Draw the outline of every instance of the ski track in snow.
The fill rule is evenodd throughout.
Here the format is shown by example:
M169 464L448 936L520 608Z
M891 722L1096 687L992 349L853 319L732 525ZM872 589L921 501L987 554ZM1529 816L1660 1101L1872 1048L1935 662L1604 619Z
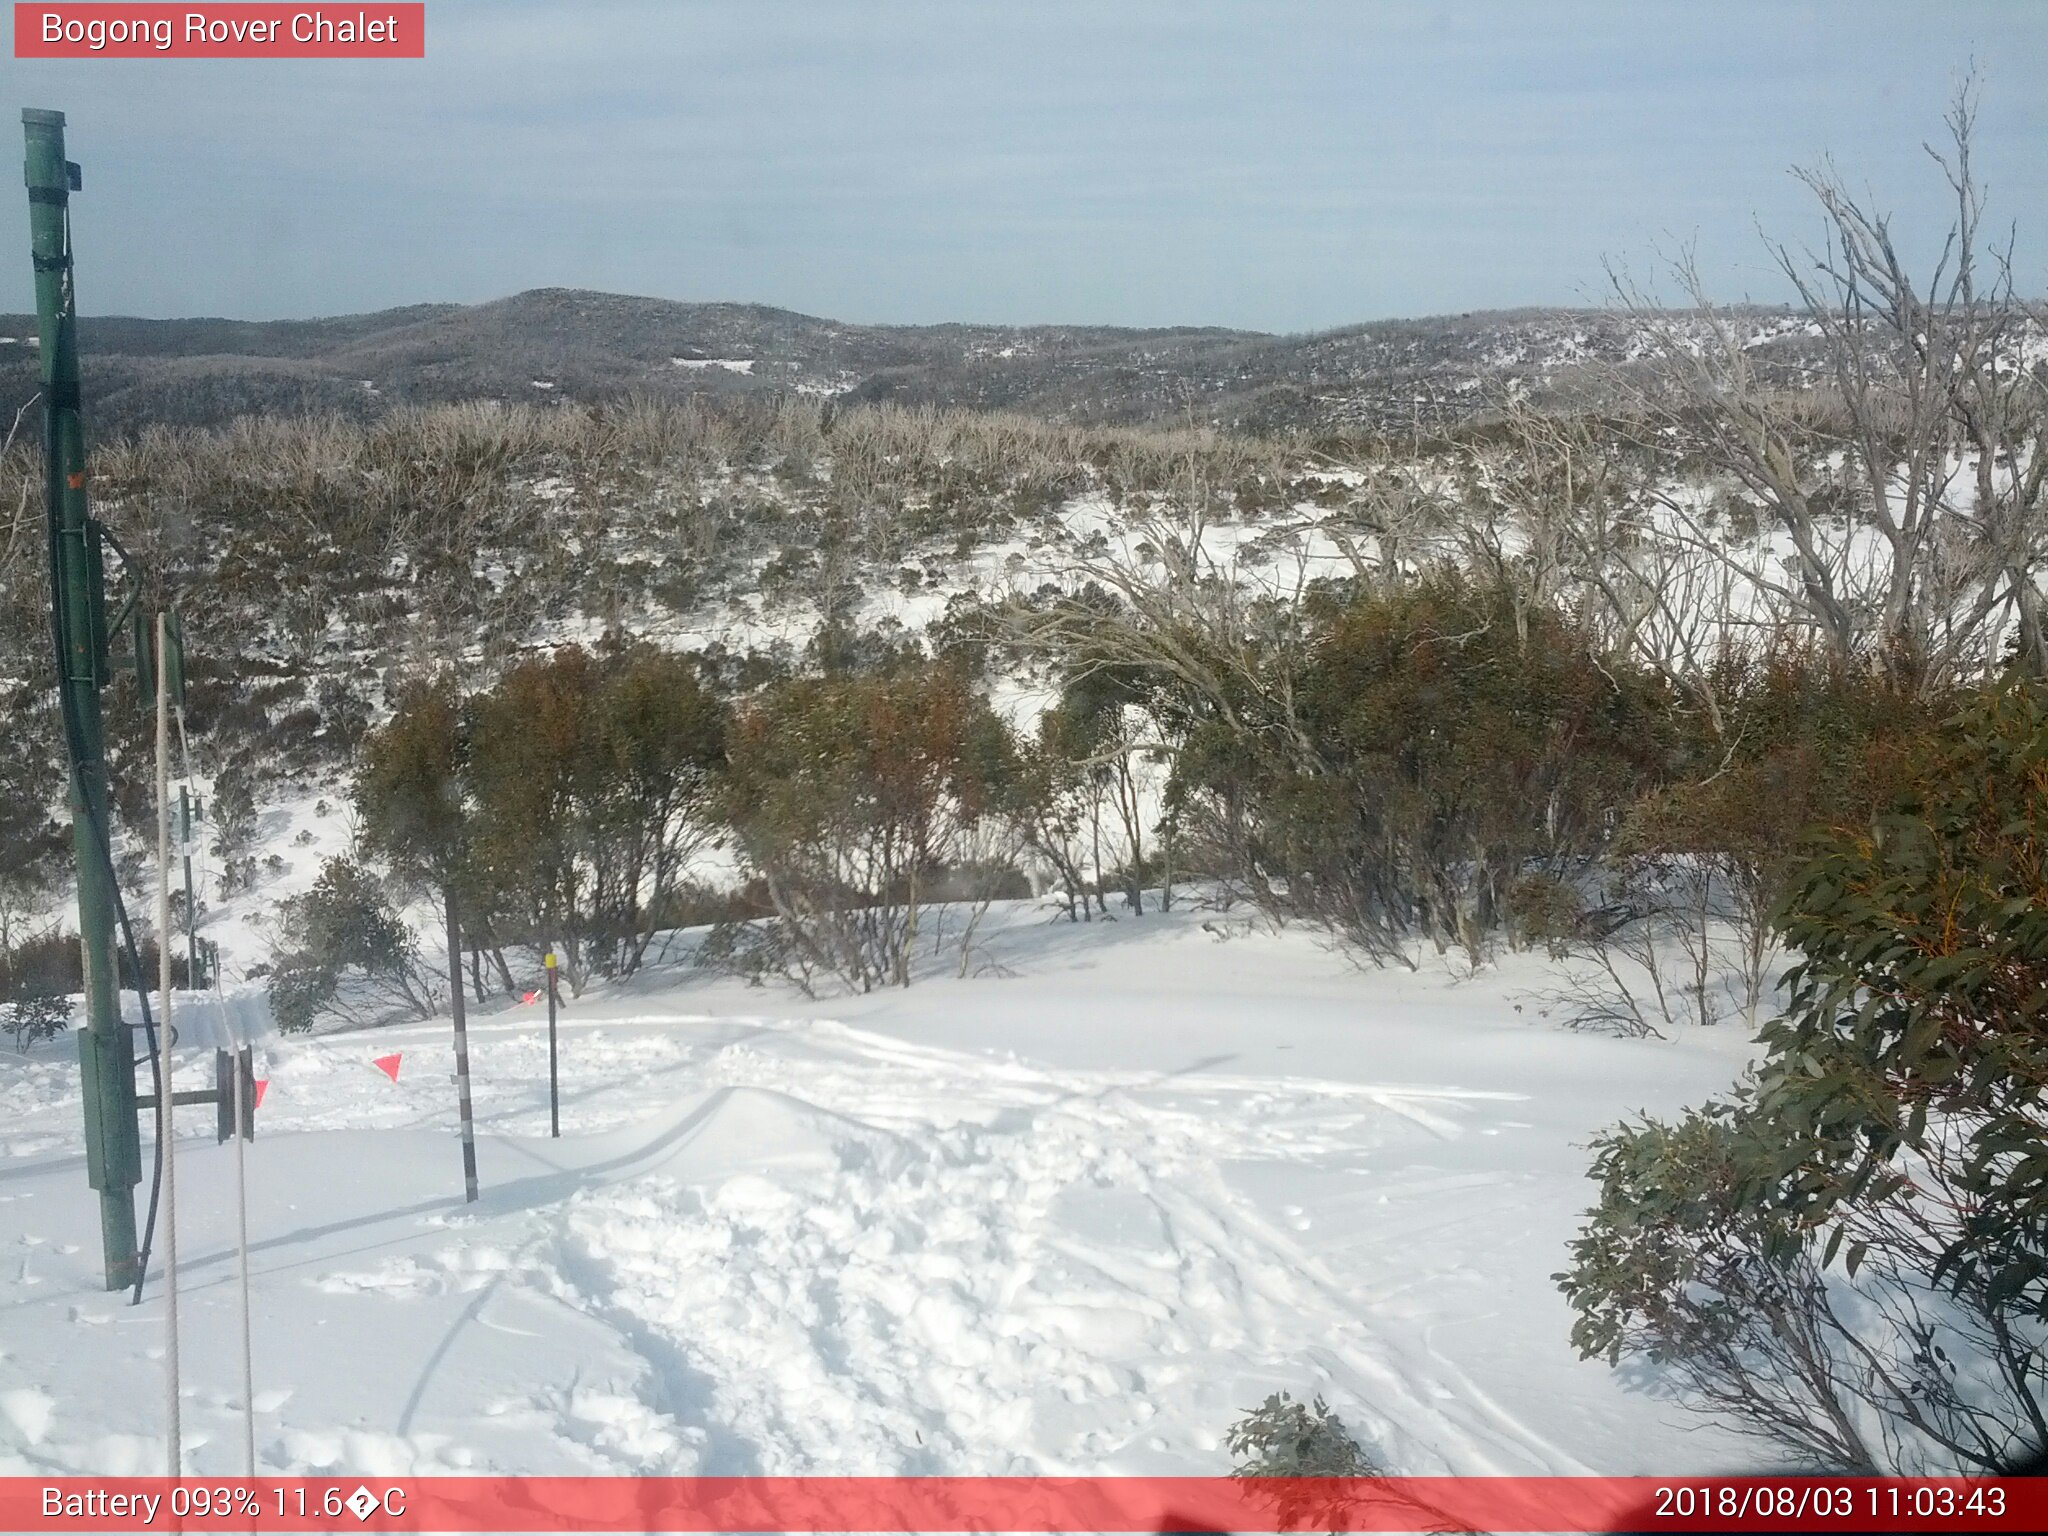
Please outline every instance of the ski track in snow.
M495 1412L553 1415L557 1434L598 1447L619 1470L661 1471L694 1446L703 1472L1085 1472L1135 1448L1171 1449L1153 1430L1159 1395L1212 1377L1237 1355L1319 1365L1375 1410L1378 1423L1357 1425L1403 1461L1474 1470L1586 1470L1423 1351L1396 1351L1345 1287L1227 1186L1223 1157L1299 1160L1360 1146L1359 1100L1446 1138L1461 1135L1464 1103L1520 1096L1231 1076L1053 1072L906 1044L827 1020L788 1028L829 1054L792 1058L747 1044L726 1045L689 1064L694 1078L714 1084L709 1112L825 1145L830 1156L776 1181L744 1172L707 1188L655 1175L584 1192L533 1222L515 1280L609 1325L646 1366L639 1401L543 1393ZM441 1293L503 1260L455 1246L425 1265L407 1259L322 1284L394 1295ZM1202 1112L1152 1099L1147 1088L1205 1095ZM1435 1425L1433 1438L1404 1437L1402 1423ZM634 1426L591 1440L590 1424ZM1458 1382L1447 1425L1445 1381Z
M1378 1462L1406 1473L1577 1473L1640 1468L1639 1428L1669 1453L1677 1415L1570 1357L1548 1271L1560 1266L1564 1220L1585 1201L1577 1103L1558 1116L1558 1083L1586 1078L1587 1126L1637 1106L1614 1097L1679 1068L1712 1082L1730 1058L1495 1024L1458 1037L1491 1003L1420 981L1361 1023L1354 974L1276 948L1271 975L1239 976L1253 943L1222 949L1160 920L1144 934L1025 928L1023 942L1071 949L1073 980L945 983L857 1003L854 1019L663 1009L661 988L572 1006L562 1034L564 1140L547 1138L546 1045L537 1009L486 1014L471 1025L484 1200L471 1208L447 1199L450 1047L444 1023L273 1042L255 1151L261 1464L275 1471L580 1471L663 1474L1179 1473L1227 1471L1224 1431L1271 1390L1326 1396ZM111 1380L156 1374L156 1318L96 1291L96 1235L78 1164L76 1068L53 1050L12 1064L0 1087L8 1118L0 1211L23 1235L0 1239L0 1472L155 1472L151 1391L87 1410L65 1380L74 1353ZM207 1229L185 1238L188 1331L225 1342L231 1317L232 1257L204 1182L226 1166L195 1114L180 1207ZM203 1342L187 1341L188 1467L199 1474L230 1469L239 1406ZM1117 965L1143 984L1147 1018L1115 989ZM1286 1070L1296 1027L1303 1063L1336 1067L1332 1076ZM1079 1037L1052 1062L1015 1053ZM1725 1461L1725 1442L1701 1435L1694 1454ZM395 1084L369 1058L403 1051ZM1083 1048L1115 1019L1115 1049Z

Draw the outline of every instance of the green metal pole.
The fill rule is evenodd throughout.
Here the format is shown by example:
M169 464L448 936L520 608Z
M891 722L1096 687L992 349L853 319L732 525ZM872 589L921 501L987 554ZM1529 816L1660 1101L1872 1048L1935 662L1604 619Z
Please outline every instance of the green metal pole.
M79 177L65 157L63 114L25 108L26 169L39 330L55 648L71 768L70 793L76 857L86 1021L80 1040L88 1182L100 1195L106 1287L114 1292L134 1286L138 1262L134 1188L141 1176L132 1040L121 1015L114 943L114 899L104 845L108 804L100 694L107 677L98 544L89 520L68 203Z

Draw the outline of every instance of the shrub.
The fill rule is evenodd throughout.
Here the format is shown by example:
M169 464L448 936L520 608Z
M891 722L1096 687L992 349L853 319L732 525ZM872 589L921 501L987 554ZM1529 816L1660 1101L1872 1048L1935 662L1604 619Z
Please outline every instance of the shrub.
M1213 710L1197 715L1177 770L1178 794L1206 798L1214 843L1235 847L1255 895L1271 907L1328 924L1376 959L1397 953L1404 938L1419 930L1442 950L1457 945L1477 962L1506 916L1510 889L1529 874L1569 875L1604 849L1619 810L1661 775L1666 760L1663 697L1651 681L1602 659L1561 613L1519 602L1509 592L1447 573L1335 604L1317 603L1305 656L1278 645L1263 663L1263 726L1227 725Z
M1816 827L1866 824L1908 781L1939 713L1933 702L1877 670L1855 668L1782 644L1760 656L1723 655L1704 685L1718 699L1719 729L1688 731L1679 749L1690 760L1671 783L1630 806L1614 848L1619 860L1649 865L1629 883L1647 922L1676 928L1688 966L1702 983L1709 969L1733 973L1735 1005L1755 1024L1774 961L1770 920L1797 868L1804 834ZM1709 1023L1722 1012L1700 988L1694 1011ZM1647 948L1654 936L1630 933L1626 940Z
M1225 1443L1235 1461L1233 1477L1266 1480L1259 1500L1272 1508L1279 1531L1303 1528L1372 1529L1378 1522L1358 1519L1366 1506L1384 1506L1390 1499L1380 1488L1361 1489L1350 1483L1313 1481L1297 1486L1303 1480L1379 1478L1384 1474L1320 1397L1306 1405L1279 1391L1231 1426ZM1391 1501L1406 1519L1398 1528L1430 1529L1441 1528L1427 1517L1436 1513L1396 1496ZM1408 1524L1415 1516L1425 1516L1426 1523Z
M248 846L257 828L257 809L251 782L247 772L230 765L217 779L207 813L214 830L213 854L221 860L224 869L238 867L248 855ZM231 895L228 878L223 876L223 896Z
M1724 1105L1671 1124L1655 1121L1618 1127L1596 1140L1592 1175L1600 1184L1599 1202L1572 1248L1573 1268L1557 1278L1576 1313L1571 1340L1584 1358L1639 1359L1672 1372L1694 1402L1729 1417L1736 1426L1828 1469L1875 1473L1879 1460L1858 1413L1859 1373L1850 1333L1803 1232L1786 1213L1745 1195L1769 1156L1769 1127Z
M58 990L42 977L36 976L25 982L5 1006L6 1028L13 1037L18 1050L26 1051L29 1046L62 1033L68 1027L71 1016L70 996Z
M1519 947L1541 943L1553 959L1563 959L1585 932L1586 913L1584 897L1570 881L1546 872L1532 872L1517 879L1507 890L1506 909L1510 935Z
M401 1006L420 1019L433 1017L435 991L421 962L411 930L393 908L378 882L364 868L344 858L329 861L312 889L281 904L283 942L273 958L268 987L274 1013L286 1031L308 1030L329 1009L352 1014L366 1004L376 1009Z
M1813 1192L1809 1217L1825 1220L1844 1203L1871 1198L1900 1178L1949 1190L1972 1217L1942 1255L1942 1275L1987 1280L1997 1294L2048 1318L2048 911L2048 686L2010 685L1976 700L1944 729L1945 749L1912 790L1871 827L1828 837L1801 871L1782 909L1782 933L1803 957L1787 976L1791 1006L1762 1036L1774 1062L1760 1100L1779 1115L1814 1126L1832 1178Z
M911 983L912 955L940 873L977 857L987 869L1008 865L972 843L976 828L1006 813L1017 782L1014 746L1004 725L958 673L940 664L918 662L886 673L791 680L771 687L740 713L732 732L722 803L744 861L763 881L780 941L795 958L790 972L807 986L812 975L832 976L859 990ZM974 930L971 922L959 939L963 965Z
M573 646L514 666L491 691L470 701L464 777L475 827L470 843L474 927L498 927L562 943L571 986L579 990L590 970L613 976L637 969L691 857L711 840L710 787L724 755L725 707L694 657L667 653L645 644L590 653Z
M0 953L0 1002L53 992L60 995L81 992L84 986L81 947L77 933L52 929ZM125 945L116 938L113 951L120 987L132 990L139 986L153 991L160 981L160 951L156 937L143 935L139 947L140 982ZM187 987L186 960L181 944L172 954L172 978L174 986Z
M1596 1142L1601 1195L1560 1282L1578 1315L1572 1338L1583 1354L1643 1358L1671 1369L1696 1400L1804 1457L1869 1471L1995 1470L2048 1437L2048 1113L2048 703L2038 682L1986 690L1943 727L1937 757L1872 826L1830 832L1809 847L1778 913L1779 933L1801 956L1788 974L1789 1006L1760 1036L1767 1056L1744 1091L1672 1124L1623 1125Z
M1235 1461L1235 1477L1350 1477L1379 1475L1379 1471L1320 1396L1311 1405L1292 1400L1287 1392L1272 1393L1257 1409L1251 1410L1227 1431L1226 1444Z

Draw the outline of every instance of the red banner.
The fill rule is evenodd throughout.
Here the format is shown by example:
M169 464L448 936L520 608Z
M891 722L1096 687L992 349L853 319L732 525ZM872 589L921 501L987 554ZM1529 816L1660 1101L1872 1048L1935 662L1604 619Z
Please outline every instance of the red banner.
M425 3L289 4L263 3L164 4L66 3L14 4L14 55L19 58L423 58L425 54Z
M1426 1478L1338 1479L905 1477L619 1478L567 1477L112 1479L0 1478L0 1528L8 1531L367 1532L1129 1532L1174 1531L1794 1532L2019 1531L2048 1529L2048 1482L2034 1479L1682 1478Z

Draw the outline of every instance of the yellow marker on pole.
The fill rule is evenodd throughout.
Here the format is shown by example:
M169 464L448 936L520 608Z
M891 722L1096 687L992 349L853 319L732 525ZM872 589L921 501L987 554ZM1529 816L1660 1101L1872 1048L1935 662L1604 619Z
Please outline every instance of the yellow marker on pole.
M551 1137L559 1138L559 1102L557 1060L557 991L558 957L552 948L546 952L544 960L547 980Z

